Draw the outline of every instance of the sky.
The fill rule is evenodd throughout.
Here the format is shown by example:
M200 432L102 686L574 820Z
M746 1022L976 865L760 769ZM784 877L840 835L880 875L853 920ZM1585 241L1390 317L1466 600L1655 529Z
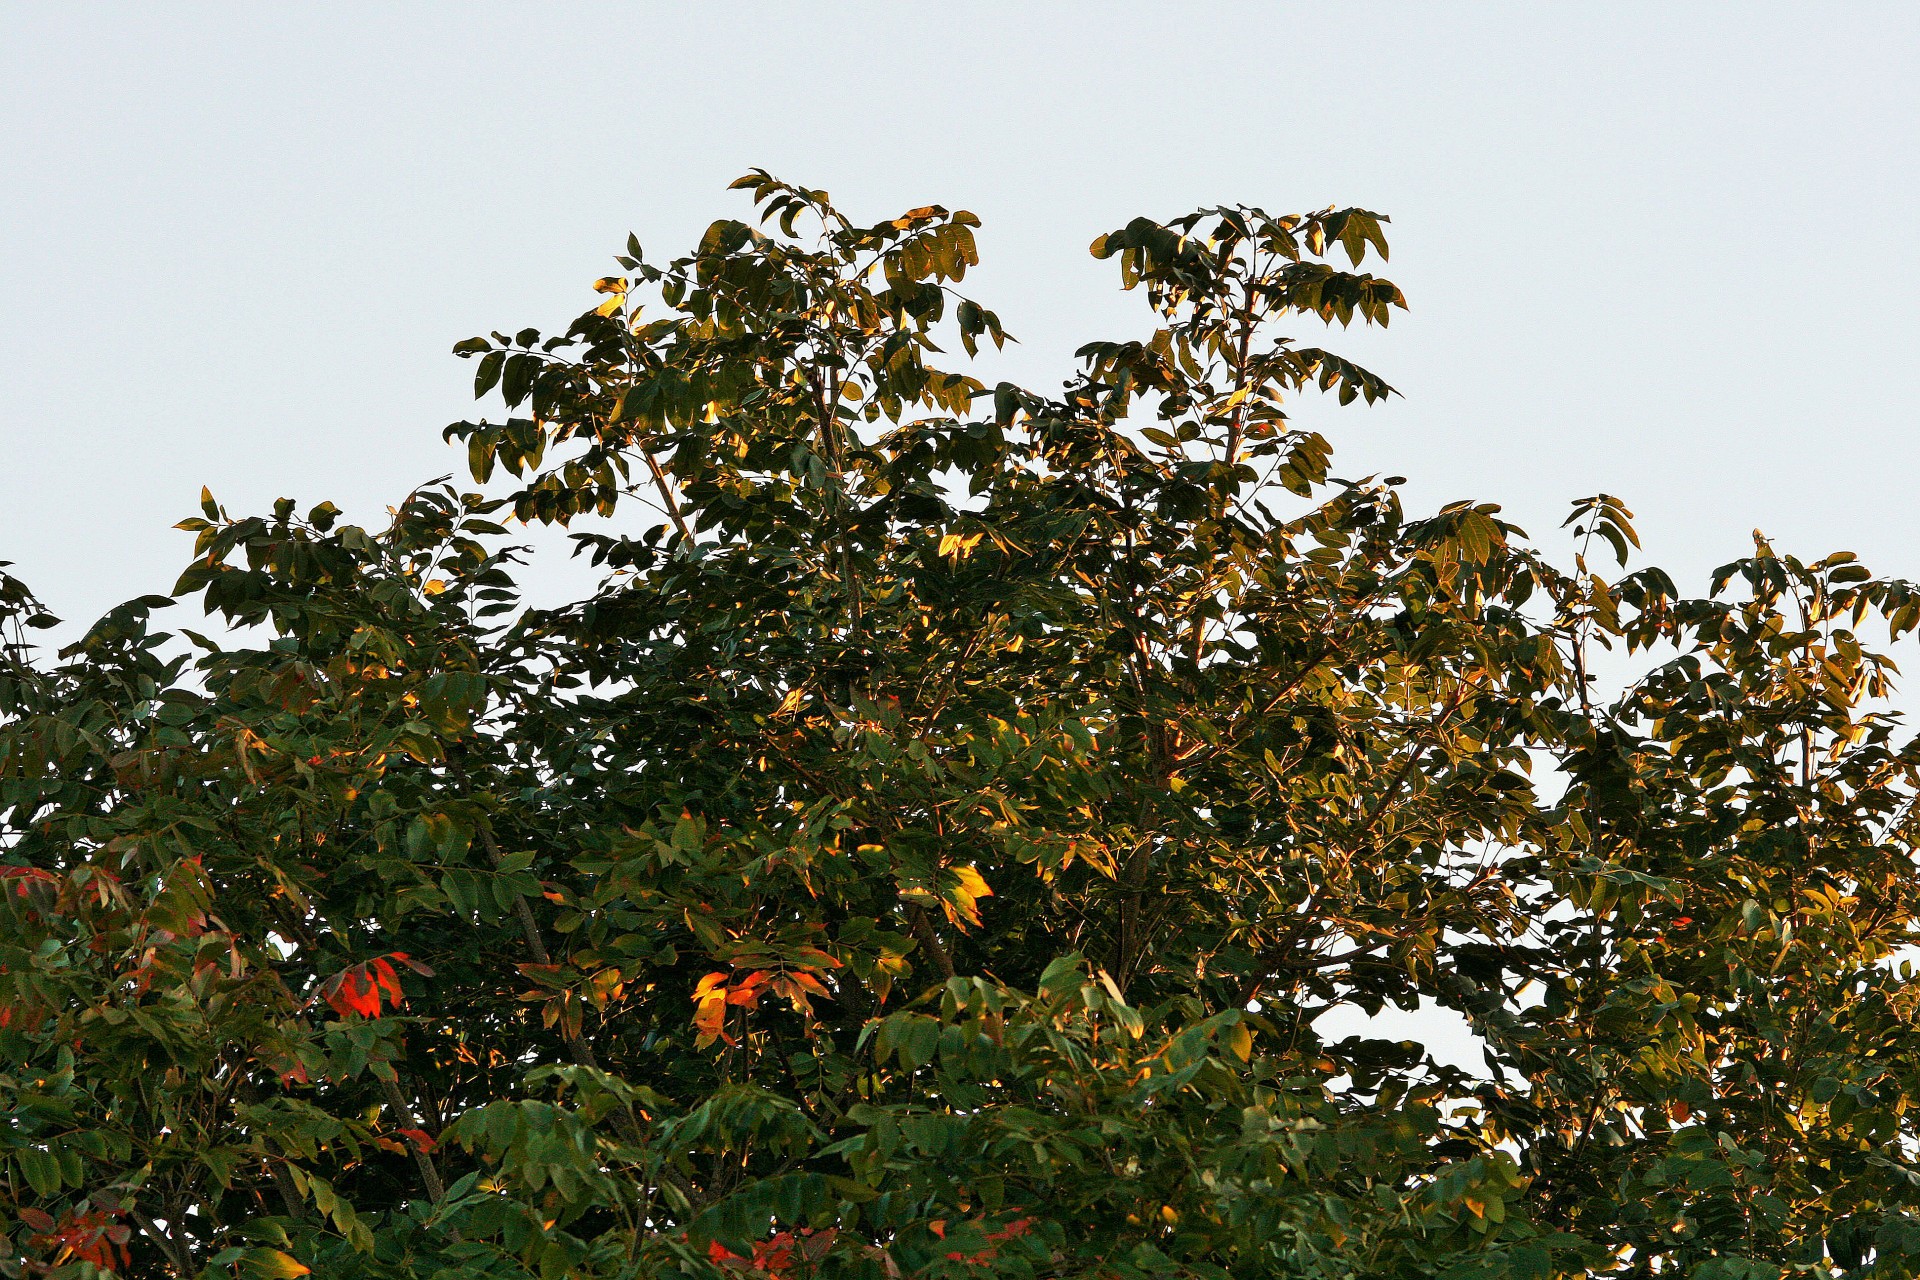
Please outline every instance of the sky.
M1364 359L1404 393L1381 407L1304 405L1299 418L1334 439L1338 474L1403 473L1413 505L1491 499L1549 546L1572 498L1611 491L1637 510L1649 557L1691 581L1745 550L1756 526L1793 551L1855 550L1881 571L1920 578L1915 505L1916 157L1920 6L1095 4L0 5L0 551L60 614L79 620L171 582L191 547L170 525L193 512L203 483L235 512L329 498L369 524L416 483L460 467L439 428L471 413L470 366L448 354L453 341L495 328L564 328L631 231L660 258L688 248L708 221L747 209L725 184L753 165L831 192L853 214L875 220L927 202L971 209L984 220L977 291L1023 343L984 374L1054 387L1083 341L1139 333L1145 312L1086 245L1130 218L1240 201L1277 211L1360 204L1391 216L1392 274L1412 306L1386 333L1337 335L1333 348ZM535 589L567 594L581 579L546 563Z
M328 498L372 525L414 484L461 467L439 429L471 413L470 366L448 354L454 341L492 329L565 328L632 231L656 258L688 249L709 220L746 211L725 184L754 165L831 192L853 215L874 221L927 202L971 209L984 220L975 292L1023 342L982 375L1056 386L1083 341L1139 334L1145 312L1086 245L1129 219L1236 201L1282 211L1357 204L1391 216L1392 266L1412 308L1388 330L1328 342L1383 374L1404 397L1372 408L1306 404L1297 416L1335 441L1337 474L1402 473L1412 506L1491 499L1549 546L1572 499L1604 490L1635 508L1649 556L1693 587L1762 528L1788 551L1855 550L1882 572L1920 578L1916 364L1920 5L1085 4L54 5L0 0L0 557L76 626L126 598L169 587L191 545L171 524L195 511L202 484L236 513ZM532 574L535 595L567 596L585 581L548 550Z

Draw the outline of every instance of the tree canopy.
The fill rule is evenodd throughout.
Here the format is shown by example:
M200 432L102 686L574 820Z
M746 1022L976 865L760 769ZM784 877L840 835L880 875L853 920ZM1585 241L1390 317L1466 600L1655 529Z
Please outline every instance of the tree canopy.
M207 494L190 563L171 593L131 600L56 654L31 644L51 619L24 584L0 574L0 1273L8 1277L829 1278L1429 1278L1909 1276L1920 1270L1916 1001L1915 745L1888 704L1891 642L1920 623L1920 592L1839 554L1804 562L1757 540L1697 597L1630 559L1638 540L1618 498L1576 502L1567 552L1544 552L1485 501L1409 514L1395 478L1334 479L1329 440L1287 416L1306 392L1371 403L1394 392L1371 372L1287 332L1389 321L1403 295L1366 267L1386 259L1385 218L1357 208L1282 215L1236 206L1129 224L1092 243L1147 305L1144 339L1089 341L1057 393L982 384L956 354L1010 339L966 286L978 220L934 205L861 226L813 191L755 172L740 181L759 218L716 221L690 254L659 264L630 239L596 306L554 337L529 328L457 345L505 416L452 425L475 484L428 483L367 528L327 504L234 515ZM1464 1072L1424 1044L1317 1031L1335 1008L1455 1010L1484 1045L1484 1071ZM566 608L524 604L516 523L565 524L605 580ZM162 611L196 601L226 628L160 630Z

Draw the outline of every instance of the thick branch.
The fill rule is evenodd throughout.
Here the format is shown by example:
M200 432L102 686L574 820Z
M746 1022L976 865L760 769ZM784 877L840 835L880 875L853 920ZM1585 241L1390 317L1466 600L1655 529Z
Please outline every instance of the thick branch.
M425 1133L421 1119L408 1102L400 1089L397 1077L391 1079L377 1077L383 1094L398 1116L405 1121L408 1127ZM408 1146L420 1172L431 1201L438 1202L444 1198L445 1186L429 1154L413 1141L408 1141Z
M194 1273L187 1250L165 1230L149 1215L136 1204L128 1205L129 1214L166 1257L178 1276L183 1280Z
M908 909L909 922L915 936L931 956L946 978L950 979L956 976L955 966L949 953L939 939L925 910L916 904L909 904Z
M290 1218L298 1222L305 1218L305 1206L292 1177L281 1160L269 1157L264 1163Z

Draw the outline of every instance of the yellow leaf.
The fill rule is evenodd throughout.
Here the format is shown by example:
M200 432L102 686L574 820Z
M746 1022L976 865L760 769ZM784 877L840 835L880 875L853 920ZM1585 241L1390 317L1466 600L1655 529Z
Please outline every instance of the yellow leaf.
M974 866L965 866L953 869L963 891L973 898L992 896L993 891Z
M979 898L991 896L993 892L975 868L967 866L950 869L951 873L958 882L947 891L942 906L949 920L958 927L963 923L977 927L982 922L976 905Z
M294 1280L298 1277L310 1274L311 1269L284 1252L268 1248L258 1248L248 1251L242 1264L248 1274L261 1280Z

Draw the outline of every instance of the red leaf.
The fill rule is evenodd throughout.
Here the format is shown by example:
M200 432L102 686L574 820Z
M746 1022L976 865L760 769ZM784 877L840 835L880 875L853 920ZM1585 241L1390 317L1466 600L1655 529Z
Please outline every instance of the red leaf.
M411 1141L423 1152L431 1152L437 1145L432 1137L422 1130L415 1128L402 1128L394 1131Z
M364 974L364 966L355 966L336 975L322 991L328 1004L339 1014L355 1013L365 1017L379 1017L380 1003L378 989Z
M20 1210L20 1219L39 1232L32 1242L38 1248L59 1250L54 1261L57 1266L71 1257L105 1271L126 1266L127 1254L124 1244L130 1234L127 1229L112 1221L109 1211L94 1211L68 1215L58 1226L46 1213L36 1210Z
M424 977L434 977L434 971L429 965L412 959L407 952L397 952L390 953L390 958L405 965L416 973Z
M380 1017L383 991L387 1003L398 1009L405 1004L404 992L390 959L397 959L413 968L421 969L402 953L390 953L389 957L381 957L346 968L322 985L319 995L338 1013L344 1015L350 1012L371 1018Z
M371 961L373 977L379 988L387 993L390 1003L397 1007L404 1003L404 993L393 967L385 958Z

